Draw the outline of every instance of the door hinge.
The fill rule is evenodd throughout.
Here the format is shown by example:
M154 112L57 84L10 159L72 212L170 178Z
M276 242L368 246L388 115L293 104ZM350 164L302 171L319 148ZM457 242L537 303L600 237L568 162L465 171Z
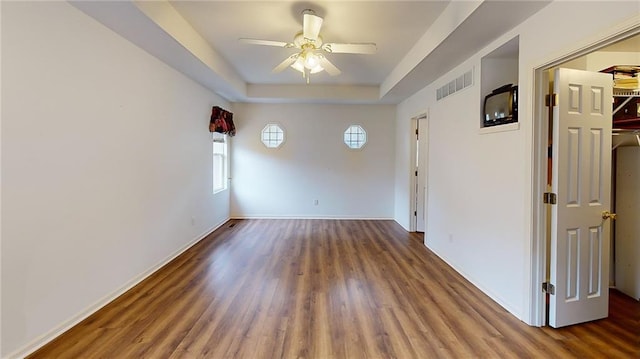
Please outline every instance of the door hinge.
M555 295L555 286L549 282L543 282L542 285L542 291L545 293L552 294L550 295Z
M414 211L414 216L417 216L417 211Z
M417 128L415 131L416 136L417 135L419 135L419 131Z
M557 105L558 103L558 95L554 93L555 94L549 94L545 95L545 106L548 107L553 107Z
M418 172L416 169L415 174L415 176L418 176Z
M557 196L555 193L547 192L543 194L543 203L555 205L557 202Z

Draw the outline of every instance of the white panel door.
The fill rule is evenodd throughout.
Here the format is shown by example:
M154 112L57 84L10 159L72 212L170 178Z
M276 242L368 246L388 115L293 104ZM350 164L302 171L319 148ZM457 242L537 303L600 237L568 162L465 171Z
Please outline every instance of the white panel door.
M612 83L612 75L569 69L556 69L553 92L557 95L557 103L553 110L553 172L552 189L557 195L557 205L552 206L551 253L550 279L555 288L555 293L551 294L549 324L555 328L607 317L608 313L610 219L603 219L603 211L610 211L611 183Z

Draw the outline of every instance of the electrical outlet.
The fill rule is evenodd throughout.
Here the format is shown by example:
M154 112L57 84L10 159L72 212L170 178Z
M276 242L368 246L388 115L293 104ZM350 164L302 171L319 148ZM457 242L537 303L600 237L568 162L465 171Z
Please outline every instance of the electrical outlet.
M318 199L314 199L313 203L316 207L319 203Z

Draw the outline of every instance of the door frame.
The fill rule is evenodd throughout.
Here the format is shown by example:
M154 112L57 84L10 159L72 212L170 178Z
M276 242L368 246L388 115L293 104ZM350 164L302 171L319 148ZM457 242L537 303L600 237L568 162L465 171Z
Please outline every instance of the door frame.
M410 142L410 195L410 203L409 214L410 222L409 232L417 232L417 218L414 214L417 210L416 199L418 194L417 187L418 178L414 175L417 149L417 141L415 141L415 133L418 128L418 121L422 121L421 134L427 136L425 142L427 145L425 149L423 149L422 153L424 161L423 162L424 167L427 167L428 161L428 108L425 111L411 117L410 139L412 139ZM424 205L424 222L424 228L427 229L427 188L426 190L427 181L426 172L422 172L425 173L424 182L425 186Z
M542 291L541 286L549 277L547 269L547 211L546 206L543 202L543 193L547 192L547 142L549 129L548 124L548 110L545 104L545 96L548 90L548 80L545 75L547 71L564 63L598 50L615 42L640 34L640 15L615 26L586 41L580 46L572 48L563 54L550 59L532 69L533 83L533 108L532 125L533 129L532 144L532 199L531 253L530 270L531 276L529 316L531 325L538 326L548 326L546 315L547 305L545 295Z

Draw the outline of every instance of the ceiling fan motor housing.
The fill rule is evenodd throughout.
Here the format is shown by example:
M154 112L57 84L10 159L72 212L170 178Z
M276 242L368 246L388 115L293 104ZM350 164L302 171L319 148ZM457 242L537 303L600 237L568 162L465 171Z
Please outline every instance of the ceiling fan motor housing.
M315 41L305 38L302 31L299 31L295 36L293 42L293 44L297 47L302 49L305 45L312 45L315 49L319 49L322 46L323 42L322 36L318 35L317 39Z

